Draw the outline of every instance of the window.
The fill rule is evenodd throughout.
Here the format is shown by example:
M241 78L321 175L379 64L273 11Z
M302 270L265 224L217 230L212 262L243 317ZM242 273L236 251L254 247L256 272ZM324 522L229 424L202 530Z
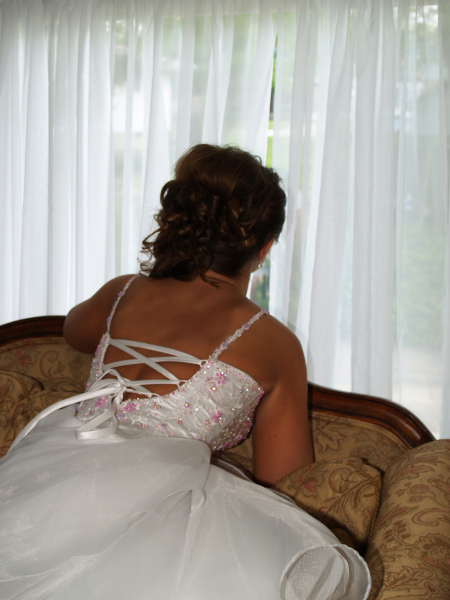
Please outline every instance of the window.
M106 0L102 2L20 1L0 3L2 50L0 57L0 135L1 251L5 259L0 272L0 286L7 291L0 316L3 322L26 316L63 313L116 274L135 271L140 242L151 226L160 189L177 157L195 142L235 143L262 157L283 176L288 196L287 225L269 260L253 278L251 296L297 333L308 357L309 378L317 383L393 399L412 409L437 435L450 435L450 317L449 162L450 102L449 76L450 4L447 0L415 5L405 0L338 2L334 0L255 0L233 4L222 0L194 3L175 0L171 3Z

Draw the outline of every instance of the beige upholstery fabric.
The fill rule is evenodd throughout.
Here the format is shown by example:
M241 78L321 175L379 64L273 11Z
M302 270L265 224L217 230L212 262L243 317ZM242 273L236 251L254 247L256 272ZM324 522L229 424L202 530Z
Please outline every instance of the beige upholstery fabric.
M310 427L313 439L315 461L333 460L337 458L352 457L360 458L366 463L376 468L382 473L400 456L408 449L402 441L392 433L380 426L353 418L326 414L314 411L310 416Z
M31 408L32 397L42 391L42 387L38 381L23 374L5 371L0 371L0 456L3 456L16 436L33 416Z
M13 440L28 422L43 409L55 402L70 395L84 391L92 356L79 353L67 345L61 337L20 340L0 347L0 457L5 454Z
M93 355L83 354L67 345L62 337L50 337L48 338L29 338L0 346L0 370L23 374L40 382L42 389L73 392L80 393L84 391Z
M276 483L273 488L286 494L293 498L298 505L331 529L342 529L349 534L355 548L362 549L367 541L372 530L378 510L381 484L381 475L375 468L365 464L358 458L349 458L325 462L316 462L302 467L293 471Z
M378 425L356 419L317 412L311 412L310 417L310 427L316 461L332 461L338 459L351 457L360 458L363 462L376 468L382 473L409 448L392 433ZM248 472L252 470L252 444L250 436L245 442L234 448L218 453L220 457L247 470Z
M438 440L408 451L389 468L385 475L379 512L366 555L373 582L370 600L448 600L450 596L450 440Z

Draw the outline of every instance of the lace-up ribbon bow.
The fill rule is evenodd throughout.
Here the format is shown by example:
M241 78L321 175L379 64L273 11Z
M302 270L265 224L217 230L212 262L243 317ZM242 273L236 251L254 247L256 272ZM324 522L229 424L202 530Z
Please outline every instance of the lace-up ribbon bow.
M12 450L37 424L42 419L57 410L80 402L101 396L111 395L111 405L100 414L95 417L90 421L75 430L76 437L80 439L97 439L106 437L115 433L118 428L118 421L116 417L116 413L119 406L127 389L126 381L116 372L114 372L117 379L103 379L104 375L108 374L108 370L102 377L93 383L92 387L88 391L57 402L48 407L42 411L30 421L14 440L9 449L8 452ZM105 427L99 426L110 420L111 422Z

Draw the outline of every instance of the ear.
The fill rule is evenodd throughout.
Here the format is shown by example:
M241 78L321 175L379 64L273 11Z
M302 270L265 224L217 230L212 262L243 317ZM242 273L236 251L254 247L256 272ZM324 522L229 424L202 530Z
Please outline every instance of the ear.
M261 249L258 256L258 261L259 263L263 263L274 242L273 238L266 242L266 243Z

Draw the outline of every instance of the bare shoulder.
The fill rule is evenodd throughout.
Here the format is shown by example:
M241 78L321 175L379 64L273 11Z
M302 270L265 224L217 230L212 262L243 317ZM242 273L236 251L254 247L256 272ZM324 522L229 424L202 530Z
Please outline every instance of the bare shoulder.
M264 370L271 382L265 381L263 387L268 392L283 382L290 383L293 377L301 373L303 377L306 377L306 368L303 350L300 342L297 336L287 327L271 315L268 315L260 320L260 325L254 328L254 335L252 339L254 347L262 361Z
M82 302L71 309L65 319L63 333L66 342L73 347L82 352L89 353L94 353L99 341L105 330L106 322L115 301L119 293L133 276L132 274L120 276L109 281L105 284L90 298Z
M280 345L293 352L299 352L303 353L301 344L297 336L286 326L273 316L268 315L266 321L267 330L273 342Z

